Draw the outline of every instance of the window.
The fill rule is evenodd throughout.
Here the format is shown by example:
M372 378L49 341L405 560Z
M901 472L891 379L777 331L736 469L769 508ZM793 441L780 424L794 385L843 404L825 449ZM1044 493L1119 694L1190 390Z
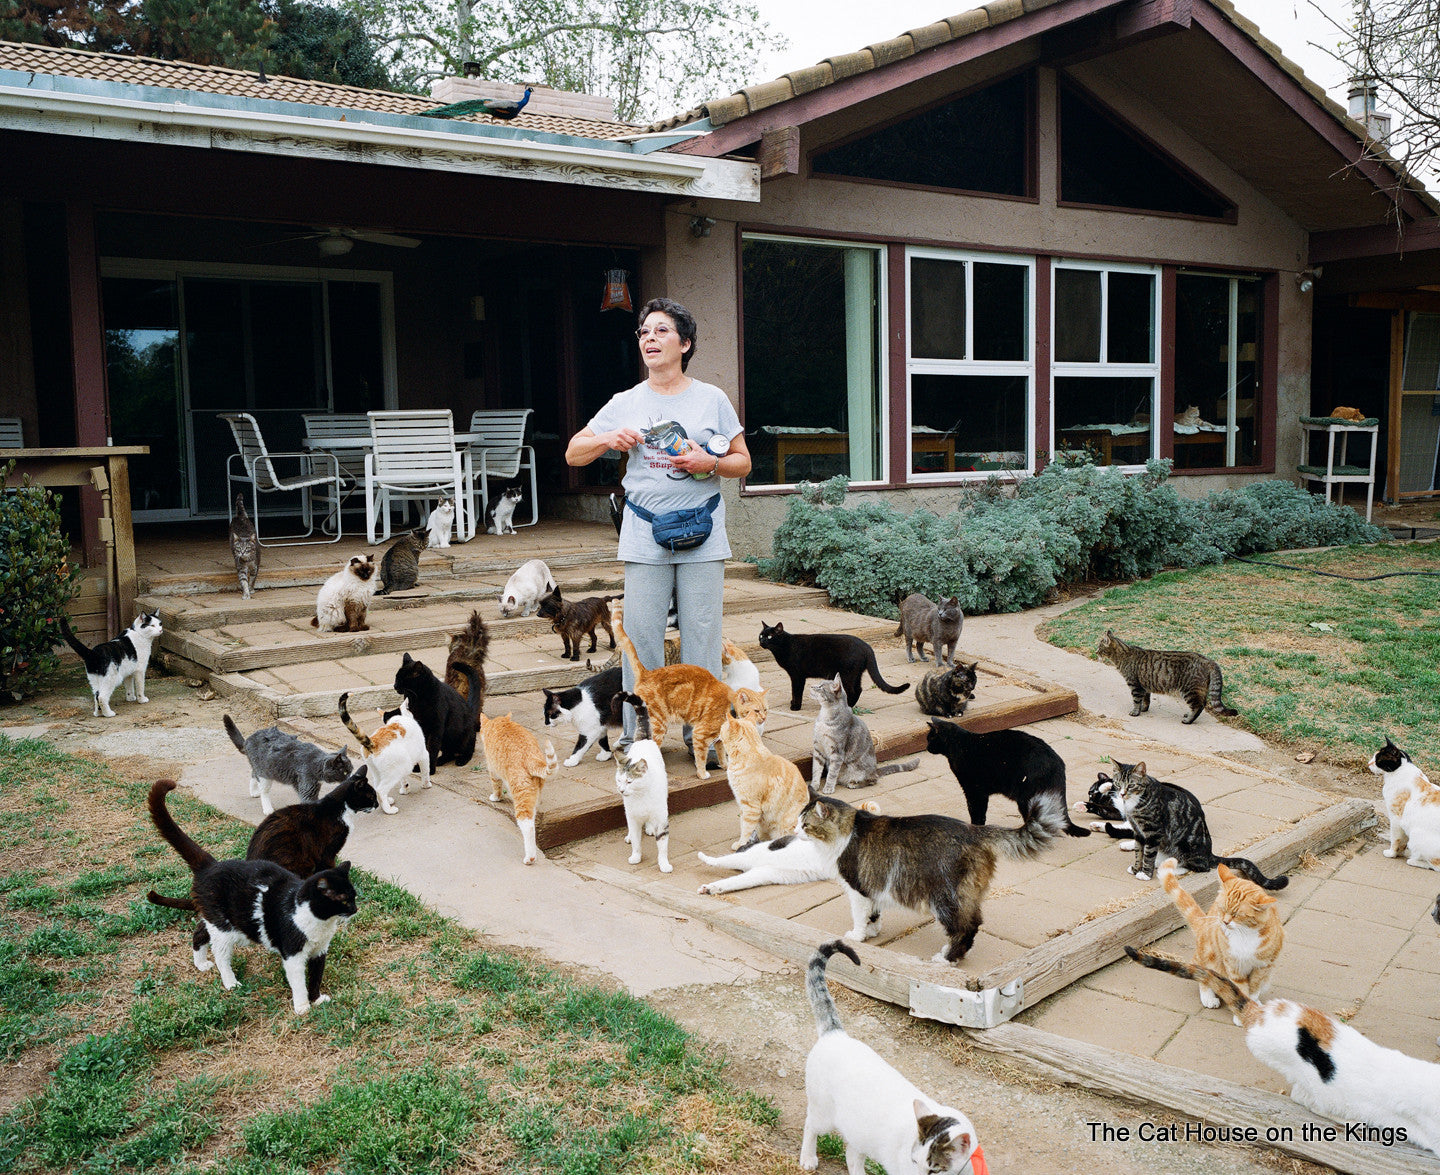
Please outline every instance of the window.
M1053 288L1053 356L1052 360L1054 447L1059 450L1089 449L1099 464L1140 464L1156 453L1151 422L1156 410L1158 305L1158 279L1154 268L1092 266L1069 263L1055 266Z
M914 249L907 254L908 288L909 473L913 477L1030 469L1032 460L1033 338L1032 313L1033 261L1023 258Z
M1207 468L1257 465L1259 460L1256 424L1260 373L1259 337L1261 283L1258 277L1181 273L1176 278L1175 348L1174 453L1176 468Z
M880 312L883 304L881 251L874 247L746 234L742 243L742 282L744 349L744 423L754 464L747 485L785 484L843 474L860 483L884 479Z
M1023 73L812 157L812 172L819 174L1014 196L1033 196L1029 162L1032 118L1030 75Z

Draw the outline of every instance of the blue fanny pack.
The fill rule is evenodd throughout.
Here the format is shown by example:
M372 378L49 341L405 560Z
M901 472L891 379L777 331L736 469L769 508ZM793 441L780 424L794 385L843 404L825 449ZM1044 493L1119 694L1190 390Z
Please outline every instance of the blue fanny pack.
M721 501L721 496L716 494L702 506L663 513L657 515L636 505L627 498L625 505L637 515L651 525L653 537L657 544L673 552L688 550L703 545L713 530L713 513Z

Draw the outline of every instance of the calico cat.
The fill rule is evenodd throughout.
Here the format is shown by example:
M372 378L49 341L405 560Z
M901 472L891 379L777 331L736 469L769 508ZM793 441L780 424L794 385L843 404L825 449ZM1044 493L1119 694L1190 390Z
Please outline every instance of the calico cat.
M110 705L111 696L121 682L125 683L126 700L147 704L149 700L145 693L145 677L154 641L161 634L162 626L158 613L141 612L126 632L119 637L89 649L76 638L64 613L60 617L60 627L65 641L80 658L84 666L93 701L92 716L116 716Z
M721 726L733 702L733 692L703 667L681 664L651 670L644 666L623 626L623 599L616 598L610 602L610 616L614 634L621 650L629 658L635 674L633 691L644 699L649 711L654 741L662 746L667 726L676 719L692 726L692 750L697 776L703 779L710 778L706 765L710 748L720 734Z
M952 718L962 715L973 698L977 682L978 661L969 665L959 664L950 668L936 669L928 672L916 688L916 700L922 713L935 717Z
M334 933L357 911L357 895L350 879L348 862L303 879L272 862L256 860L217 860L178 827L166 809L165 796L178 785L163 779L152 786L148 802L150 815L161 835L193 870L192 900L203 921L206 938L202 943L197 930L194 945L194 964L202 973L212 966L205 953L211 952L226 991L239 985L230 964L234 947L247 940L280 954L297 1016L330 998L320 992L326 955Z
M428 518L426 526L427 534L427 546L431 548L448 548L456 512L454 502L447 498L439 502Z
M877 686L887 693L898 694L910 688L909 683L892 687L881 678L873 648L860 638L845 634L792 634L785 631L782 622L770 627L762 621L759 643L772 654L791 679L790 710L801 710L804 685L807 678L829 679L839 674L844 684L847 700L853 709L861 694L861 676L867 670Z
M224 727L232 742L247 759L251 770L249 794L260 798L262 811L268 816L275 811L269 792L273 783L281 783L295 788L304 803L316 803L322 783L341 782L351 775L353 767L345 749L332 753L273 726L258 730L247 738L227 713L223 718Z
M1223 677L1220 666L1200 653L1185 651L1157 651L1126 643L1108 630L1097 646L1097 656L1117 667L1129 686L1134 704L1130 714L1136 716L1149 709L1152 692L1181 697L1192 709L1182 722L1192 724L1207 706L1217 716L1235 716L1238 712L1222 703Z
M924 646L927 640L931 643L937 665L954 665L954 652L963 624L963 617L957 597L943 598L937 603L920 593L911 593L900 602L900 624L894 635L904 637L908 661L913 663L912 640L920 661L926 661Z
M822 794L832 795L838 782L849 789L877 785L880 776L918 769L919 758L878 767L873 739L868 728L845 700L842 682L838 673L832 681L814 683L808 691L820 703L820 713L815 722L812 746L812 781L816 786L824 779Z
M1407 865L1440 870L1440 789L1413 763L1408 754L1396 746L1388 737L1386 744L1372 756L1368 766L1372 773L1384 777L1382 795L1389 822L1389 847L1382 852L1384 856L1393 858L1408 853Z
M508 579L499 601L501 618L510 618L515 615L528 616L537 609L541 599L558 585L548 567L542 560L532 559L521 565Z
M1269 978L1283 944L1284 932L1274 898L1253 883L1231 872L1225 864L1217 866L1221 888L1207 914L1180 884L1175 875L1176 861L1169 857L1158 867L1162 885L1186 920L1197 941L1191 964L1228 977L1247 996L1258 999L1269 986ZM1202 979L1199 995L1202 1006L1218 1009L1222 1001L1218 993Z
M523 864L530 865L542 854L536 844L535 819L544 780L558 768L558 761L551 743L547 741L542 753L537 738L508 715L495 718L481 717L481 739L493 790L488 800L493 803L501 802L503 791L508 790L513 802L516 821L522 836L524 849Z
M909 1172L926 1175L957 1175L971 1170L972 1157L978 1149L976 1130L966 1115L927 1096L869 1047L845 1033L826 981L827 959L839 951L858 966L860 962L855 950L840 940L818 948L807 968L806 991L814 1014L818 1038L805 1063L807 1108L799 1164L804 1171L818 1167L817 1141L821 1134L838 1133L844 1141L847 1170L862 1173L870 1159L890 1173Z
M939 719L930 721L927 732L927 751L944 757L965 794L970 821L977 826L985 824L990 796L1000 794L1016 803L1024 820L1030 821L1039 807L1066 812L1066 767L1060 756L1044 740L1021 730L1004 730L975 735L957 724ZM1063 830L1072 837L1089 837L1090 831L1074 824L1066 814Z
M1341 1122L1361 1122L1394 1131L1394 1140L1409 1141L1440 1155L1440 1066L1377 1044L1337 1018L1321 1011L1281 999L1257 1003L1224 975L1125 946L1126 955L1142 965L1208 984L1237 1016L1245 1029L1245 1045L1256 1059L1273 1069L1290 1084L1290 1098L1308 1109Z
M626 843L631 844L630 865L639 864L642 858L642 839L647 833L656 839L659 871L669 873L674 870L668 859L668 778L659 746L651 737L648 712L642 699L636 694L620 694L620 698L634 708L636 715L635 737L629 748L616 750L616 785L622 797L627 826Z
M309 623L321 631L350 632L368 631L367 617L369 604L375 592L375 567L373 554L352 557L345 567L328 578L317 593L316 614Z
M758 841L771 839L793 829L809 795L807 786L798 768L792 761L767 749L752 722L728 715L719 732L725 752L729 784L740 810L739 839L731 846L735 851Z
M380 567L380 578L384 585L374 593L378 596L385 595L414 588L418 582L420 553L426 549L426 531L417 529L401 535L384 553Z
M740 871L734 876L705 883L697 889L699 894L717 894L772 884L785 885L837 879L833 860L823 854L816 842L791 833L772 840L756 842L738 851L719 856L711 856L699 851L698 857L706 865ZM874 801L863 801L856 808L874 813L880 810Z
M760 679L758 670L753 661L748 658L741 648L728 639L722 637L722 681L733 690L744 688L760 690Z
M488 529L488 533L497 535L516 534L513 518L517 506L522 499L522 489L516 485L505 490L492 509L491 514L492 523Z
M431 787L429 757L422 728L411 712L409 699L403 697L398 711L386 717L383 725L371 735L365 735L357 726L347 710L348 691L341 694L338 700L338 711L343 723L357 739L365 752L370 782L379 797L381 808L386 814L396 814L399 810L389 796L398 784L399 795L409 792L409 776L414 771L419 770L422 789Z
M1157 853L1176 858L1178 872L1207 872L1222 863L1241 876L1267 890L1280 890L1288 884L1287 875L1269 879L1250 861L1240 857L1218 857L1213 853L1211 837L1199 799L1185 788L1149 777L1144 762L1130 765L1115 761L1114 791L1115 803L1134 829L1135 861L1126 870L1141 880L1149 880L1154 872ZM1091 822L1097 832L1105 829L1101 822Z
M475 706L477 716L483 704L486 685L484 662L488 650L489 636L487 626L477 608L471 614L464 629L450 637L444 682L469 702L472 676L478 680L480 701ZM464 673L462 666L468 666L472 674ZM478 732L478 718L475 726Z
M563 657L572 661L579 661L581 643L584 636L590 636L590 652L596 652L598 645L597 628L603 628L608 634L611 649L617 648L609 617L609 604L613 596L591 597L567 603L563 598L558 584L540 600L538 611L539 617L551 619L553 631L561 635L564 646Z
M260 546L256 529L245 508L243 494L237 493L235 501L235 511L229 527L230 546L243 599L251 599L260 567Z
M1043 851L1066 827L1064 807L1048 792L1029 810L1025 824L1018 829L973 825L941 815L880 816L861 811L834 798L812 793L801 815L800 831L821 845L824 856L835 863L841 884L849 899L854 926L845 937L858 942L879 934L882 911L890 905L931 912L948 936L948 946L934 956L934 962L960 962L972 946L982 921L981 904L994 874L997 854L1028 860Z
M557 691L545 688L544 723L548 728L566 720L574 725L579 735L573 752L563 763L569 768L579 763L590 746L598 742L600 748L596 756L597 761L606 761L612 756L607 727L618 723L611 723L612 701L622 690L622 668L618 663L588 677L576 686Z
M414 659L406 652L392 685L396 693L409 699L411 712L424 732L431 773L448 760L461 767L469 763L474 753L480 708L483 698L483 683L468 665L457 664L457 671L470 677L469 697L465 697L436 677L426 664Z

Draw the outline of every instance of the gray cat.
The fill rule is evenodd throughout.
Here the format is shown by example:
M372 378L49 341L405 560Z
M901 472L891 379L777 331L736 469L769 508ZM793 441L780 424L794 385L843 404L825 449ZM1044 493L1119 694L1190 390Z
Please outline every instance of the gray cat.
M823 778L822 794L833 794L837 783L853 788L875 785L881 775L914 770L920 765L918 758L901 763L878 766L872 737L865 723L855 715L847 699L841 678L838 674L833 680L811 684L808 691L820 704L820 712L814 727L812 754L812 787L818 788Z
M321 783L345 781L354 771L345 749L332 753L280 730L275 726L259 730L246 739L228 714L224 716L224 726L233 743L246 757L251 769L250 794L260 798L263 812L268 816L275 811L268 793L272 783L278 782L296 788L303 802L312 803L318 801Z
M411 589L417 585L419 572L419 554L427 548L428 532L423 529L417 529L400 536L383 555L380 570L380 577L385 586L375 592L377 596Z
M958 597L943 599L936 603L919 593L910 593L900 603L900 623L894 635L904 636L908 661L913 663L916 658L912 653L912 643L920 661L928 660L923 648L928 640L932 646L937 665L954 665L955 648L963 625L963 614L958 603Z

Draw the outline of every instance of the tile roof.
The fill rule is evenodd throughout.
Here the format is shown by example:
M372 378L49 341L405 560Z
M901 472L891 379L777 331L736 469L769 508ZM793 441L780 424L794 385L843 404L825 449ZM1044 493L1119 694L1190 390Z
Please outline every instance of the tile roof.
M441 105L430 97L279 76L262 77L253 71L70 48L0 41L0 70L64 76L135 85L392 114L415 115ZM533 115L523 110L517 118L504 122L479 113L452 120L435 120L436 129L443 129L446 121L461 121L597 139L614 139L636 131L631 124L551 115Z

